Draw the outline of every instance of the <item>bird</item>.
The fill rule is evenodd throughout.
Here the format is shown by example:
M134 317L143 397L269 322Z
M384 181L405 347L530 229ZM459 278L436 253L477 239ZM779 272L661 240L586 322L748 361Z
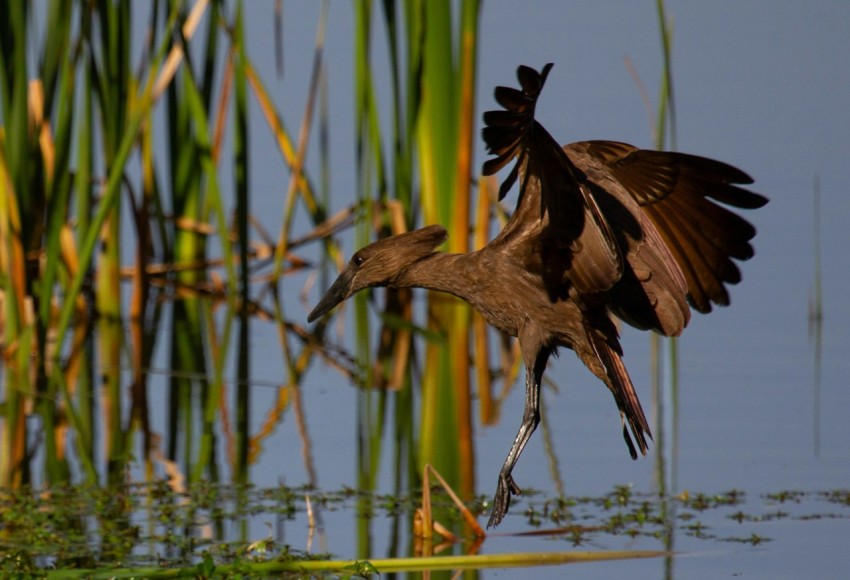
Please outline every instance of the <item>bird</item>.
M767 197L739 186L753 183L752 177L730 165L703 157L676 152L644 150L618 141L586 141L560 146L535 117L536 104L553 64L539 70L523 65L516 70L520 88L497 86L494 95L501 109L484 112L482 136L490 158L482 165L482 175L493 175L513 161L513 167L499 188L500 202L518 181L517 206L501 231L481 249L467 253L438 252L448 232L437 224L381 239L358 250L308 316L311 323L354 294L371 287L419 287L451 294L465 300L499 331L518 338L525 369L525 401L521 424L499 474L488 527L498 526L508 512L512 496L522 494L512 475L521 453L540 422L540 387L549 359L562 347L569 349L610 389L620 413L623 435L632 459L647 453L651 430L624 362L615 318L641 330L651 330L666 336L678 336L689 322L691 309L708 314L714 305L729 305L728 285L739 283L742 274L735 262L752 258L755 227L729 208L755 209L767 204Z

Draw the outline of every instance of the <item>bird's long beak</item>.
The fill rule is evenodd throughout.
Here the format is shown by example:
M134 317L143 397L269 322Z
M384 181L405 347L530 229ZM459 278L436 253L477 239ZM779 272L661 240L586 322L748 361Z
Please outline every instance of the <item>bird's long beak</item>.
M308 316L308 322L312 322L331 311L336 306L351 295L351 291L353 279L353 273L346 269L339 276Z

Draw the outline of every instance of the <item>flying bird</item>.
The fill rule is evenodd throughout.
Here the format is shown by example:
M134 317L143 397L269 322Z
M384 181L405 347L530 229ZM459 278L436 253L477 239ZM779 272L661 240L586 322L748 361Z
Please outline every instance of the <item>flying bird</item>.
M610 389L621 415L623 435L632 458L647 452L651 431L624 362L613 316L639 329L653 330L665 336L678 336L689 321L691 307L702 313L729 302L727 286L742 280L736 261L752 258L755 227L728 208L755 209L767 203L767 198L738 186L753 183L747 174L722 162L683 153L645 150L614 141L584 141L561 147L535 118L535 106L552 66L548 64L540 71L520 65L517 74L521 89L497 86L494 96L503 109L485 112L483 136L488 152L495 156L484 163L483 174L491 176L514 160L514 166L500 187L499 200L518 182L517 207L501 232L481 250L455 255L436 251L448 236L444 227L433 225L380 240L358 250L307 319L312 322L360 290L372 287L420 287L452 294L470 303L494 328L518 338L526 371L524 410L521 425L500 472L488 527L498 525L507 514L512 496L522 492L511 475L519 457L539 422L540 384L549 359L562 346L570 349Z

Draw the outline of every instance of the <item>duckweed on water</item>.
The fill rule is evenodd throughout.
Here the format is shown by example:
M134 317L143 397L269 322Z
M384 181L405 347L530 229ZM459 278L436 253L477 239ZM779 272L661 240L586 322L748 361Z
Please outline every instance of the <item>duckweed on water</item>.
M412 521L418 496L369 496L351 488L329 493L310 488L199 485L181 494L160 483L151 485L130 485L119 491L81 486L54 489L49 492L30 490L3 493L5 508L0 516L0 575L40 574L48 570L123 569L142 566L163 568L186 567L203 576L203 567L240 565L296 559L327 559L338 554L312 554L291 548L280 524L287 521L286 530L301 542L308 531L306 519L308 494L314 512L353 512L360 499L368 499L369 517ZM771 538L757 527L766 522L787 519L803 521L825 518L850 518L850 490L835 490L815 492L782 491L757 497L754 501L738 490L716 494L686 493L663 501L655 495L638 493L628 486L620 486L600 497L545 498L534 494L523 496L525 524L530 534L545 535L564 542L564 549L603 541L604 537L641 537L659 541L672 527L693 538L758 546ZM432 499L450 521L442 523L451 527L461 520L445 496L436 492ZM477 514L487 514L487 500L479 497L469 506ZM739 534L715 529L723 520L740 525ZM263 528L264 538L251 537L247 530ZM357 519L367 515L358 508Z

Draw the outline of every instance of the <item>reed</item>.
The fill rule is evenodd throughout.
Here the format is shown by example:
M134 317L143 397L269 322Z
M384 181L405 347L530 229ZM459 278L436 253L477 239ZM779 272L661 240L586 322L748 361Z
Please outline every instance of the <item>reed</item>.
M661 499L660 507L663 520L667 522L663 534L664 544L668 554L673 553L675 540L675 529L669 522L675 521L677 504L674 499L678 486L677 479L679 432L679 370L678 341L676 337L665 338L652 332L650 346L651 366L652 370L651 383L655 420L654 428L656 449L655 458L655 478L658 494ZM656 0L656 6L662 52L662 77L658 103L655 134L655 148L660 150L668 147L676 149L676 122L672 62L672 34L671 25L665 10L664 0ZM665 578L673 578L673 558L665 554L664 571ZM662 349L666 345L667 357L665 362Z
M665 496L676 492L676 469L678 450L679 385L678 340L674 337L665 339L654 333L650 337L651 376L652 398L655 409L655 421L654 432L656 447L656 481L660 495ZM672 64L672 32L663 0L656 0L656 7L662 51L662 79L659 93L654 135L656 149L676 148L676 122ZM663 356L662 346L666 346L667 358Z
M69 453L76 450L77 473L90 482L122 483L141 436L141 455L151 476L156 465L182 457L180 470L198 477L216 477L214 431L228 417L223 375L231 341L248 334L248 324L231 333L233 315L257 311L252 300L251 264L260 254L251 248L248 105L253 92L281 146L283 162L292 166L291 141L282 119L245 51L241 4L155 1L141 8L128 2L67 0L48 3L39 11L29 3L0 3L0 277L3 368L0 414L0 485L15 487L36 481L54 485L74 479ZM150 430L148 371L157 340L169 341L172 368L165 456L158 456L160 443ZM314 198L307 171L295 171L298 195L316 225L325 223L325 206ZM239 451L230 467L245 480L250 459L251 425L241 424L245 436L227 443ZM222 163L233 163L233 196L225 195L219 176ZM245 391L235 394L243 417L250 401ZM233 126L232 151L225 151L224 127ZM26 416L39 414L39 432L30 433ZM213 315L214 302L227 304L227 317ZM156 329L167 314L170 321L168 338ZM44 454L26 446L42 438ZM287 252L287 263L305 263ZM162 299L175 299L164 314ZM325 242L329 255L336 253L332 242ZM251 375L242 367L242 386ZM287 266L275 275L281 277L293 270Z
M821 442L821 390L823 363L823 324L824 320L823 301L823 278L821 244L821 202L820 179L816 174L813 185L813 274L812 289L809 301L808 312L809 337L813 344L813 455L820 458Z
M356 104L358 181L363 218L357 234L357 245L366 245L377 234L396 233L436 222L450 229L449 251L469 250L475 72L479 2L467 1L457 4L441 1L384 2L381 22L374 22L372 2L357 3L355 37ZM402 473L407 473L410 485L420 481L422 466L431 462L467 499L474 494L469 351L470 309L443 295L428 295L425 322L414 323L415 309L410 306L410 290L389 290L380 313L380 328L373 333L367 295L355 297L355 331L358 338L358 360L363 369L374 367L360 396L360 440L369 444L361 449L360 486L372 490L381 452L388 395L395 411L391 427L395 432L396 484L402 486ZM390 63L389 96L379 95L372 77L373 30L383 25ZM424 351L419 353L411 334L425 337ZM389 100L388 114L382 114L381 103ZM412 428L418 412L418 435ZM388 386L395 390L389 396L382 388ZM420 370L415 380L411 368Z

